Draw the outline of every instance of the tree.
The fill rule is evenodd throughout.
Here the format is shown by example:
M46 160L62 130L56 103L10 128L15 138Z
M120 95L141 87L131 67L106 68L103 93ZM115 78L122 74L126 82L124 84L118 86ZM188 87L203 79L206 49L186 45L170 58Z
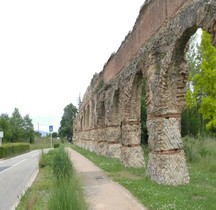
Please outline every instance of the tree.
M73 122L75 118L78 111L76 107L72 104L71 103L64 108L64 112L60 123L59 134L62 138L67 137L68 140L71 141L72 141L73 133Z
M195 81L195 95L200 95L202 96L201 101L201 106L199 110L202 115L204 119L208 120L208 123L206 124L206 128L210 130L211 129L216 129L216 49L211 43L211 35L209 34L205 31L203 31L201 46L202 55L201 69L200 73L196 75L194 79Z
M205 127L203 126L204 122L202 117L200 113L198 111L200 107L200 96L196 95L194 95L194 89L195 83L194 79L195 75L200 73L201 57L201 52L200 43L197 41L200 39L198 33L195 33L191 38L188 44L188 50L185 56L186 58L189 69L189 76L187 84L186 101L186 106L184 112L182 113L181 132L182 136L189 135L196 136L205 132Z
M20 141L24 136L24 122L20 113L19 114L19 110L16 108L15 107L13 114L12 112L12 117L10 119L10 123L12 134L12 142Z
M53 132L52 135L53 138L57 138L58 137L58 133L57 132Z
M30 142L28 143L33 143L34 141L34 128L32 122L32 118L31 120L28 114L25 116L24 115L23 121L24 135L24 139L28 141Z
M206 124L206 128L210 130L216 129L216 49L211 43L211 35L204 31L203 30L202 36L202 40L200 46L198 47L199 57L199 63L196 59L192 60L195 64L189 71L193 70L191 74L190 72L189 81L192 85L192 89L190 86L187 92L186 97L187 108L191 109L196 106L198 111L197 113L201 114L203 119L202 121L202 125ZM207 121L208 122L204 122L204 120ZM203 125L199 127L204 127ZM190 61L189 66L190 68Z
M4 132L4 141L6 141L6 142L11 140L12 134L10 124L10 119L8 115L9 114L1 114L0 119L0 130Z
M8 116L8 114L1 114L0 117L0 130L4 131L4 141L7 142L13 142L24 141L28 142L33 143L35 134L34 132L34 128L32 122L32 118L31 120L28 114L25 116L23 118L16 107L13 112L11 117Z

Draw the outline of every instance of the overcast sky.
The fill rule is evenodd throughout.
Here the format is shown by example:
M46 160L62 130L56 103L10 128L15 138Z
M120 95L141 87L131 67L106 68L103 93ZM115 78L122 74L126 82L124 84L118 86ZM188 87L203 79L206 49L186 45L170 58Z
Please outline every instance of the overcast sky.
M77 105L79 94L83 95L95 72L100 72L112 52L116 51L127 34L132 28L139 13L140 8L145 0L76 0L0 0L0 106L0 113L8 113L10 117L15 107L18 108L22 116L29 114L37 131L39 123L39 130L48 131L49 124L54 126L54 131L58 130L64 107L70 103Z

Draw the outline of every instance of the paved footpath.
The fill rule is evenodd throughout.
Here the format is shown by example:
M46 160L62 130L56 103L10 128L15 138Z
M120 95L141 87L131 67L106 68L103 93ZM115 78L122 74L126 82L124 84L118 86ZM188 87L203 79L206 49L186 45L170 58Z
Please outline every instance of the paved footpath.
M89 210L147 210L147 208L143 207L133 196L131 193L120 185L110 180L101 169L94 164L89 160L77 152L71 149L72 148L67 148L68 153L71 160L73 164L73 166L77 172L79 177L81 177L82 184L84 189L84 193L89 206Z

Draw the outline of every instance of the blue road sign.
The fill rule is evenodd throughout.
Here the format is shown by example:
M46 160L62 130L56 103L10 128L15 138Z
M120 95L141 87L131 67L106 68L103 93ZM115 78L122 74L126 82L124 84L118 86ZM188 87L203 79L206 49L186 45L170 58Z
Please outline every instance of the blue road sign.
M51 124L49 127L49 132L53 132L53 126Z

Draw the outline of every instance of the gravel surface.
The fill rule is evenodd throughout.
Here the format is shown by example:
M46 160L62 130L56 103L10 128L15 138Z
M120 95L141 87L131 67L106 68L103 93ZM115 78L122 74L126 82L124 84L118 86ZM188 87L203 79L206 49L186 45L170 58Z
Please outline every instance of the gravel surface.
M120 185L114 182L107 177L103 171L89 160L77 152L71 149L72 148L67 148L68 153L75 169L81 179L83 186L86 199L89 206L89 210L148 210L139 203L137 199L133 197L131 193Z

